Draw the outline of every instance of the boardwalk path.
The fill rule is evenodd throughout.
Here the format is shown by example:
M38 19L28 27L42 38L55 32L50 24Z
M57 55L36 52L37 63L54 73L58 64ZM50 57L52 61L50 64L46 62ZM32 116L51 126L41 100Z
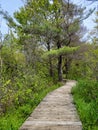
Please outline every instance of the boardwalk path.
M48 94L38 106L30 116L24 123L20 129L21 130L82 130L82 125L76 112L76 109L73 103L72 103L73 101L71 93L71 88L77 83L74 81L68 81L65 85Z

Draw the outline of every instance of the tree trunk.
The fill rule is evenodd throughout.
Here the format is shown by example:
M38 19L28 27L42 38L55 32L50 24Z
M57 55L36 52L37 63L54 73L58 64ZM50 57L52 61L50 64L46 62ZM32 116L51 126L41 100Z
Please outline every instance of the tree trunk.
M58 58L58 80L61 81L62 81L62 58L61 54ZM62 48L61 47L61 45L59 41L58 40L57 45L58 49Z
M58 59L58 80L61 81L62 81L62 56L59 56Z

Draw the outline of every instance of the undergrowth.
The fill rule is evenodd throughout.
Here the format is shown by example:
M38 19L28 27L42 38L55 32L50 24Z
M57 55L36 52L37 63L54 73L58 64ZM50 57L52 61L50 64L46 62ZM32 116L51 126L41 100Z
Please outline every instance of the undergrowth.
M32 98L28 100L29 101L25 103L20 106L17 107L17 105L15 109L15 107L10 109L5 113L7 114L2 115L0 118L0 130L18 130L19 128L25 120L35 108L42 100L46 95L48 93L59 87L61 84L62 83L57 83L56 85L52 84L50 87L50 85L46 87L45 86L38 91L34 93L33 92Z
M74 97L74 102L76 105L79 115L83 125L83 130L98 130L98 82L94 81L83 80L79 80L76 86L76 88L75 86L72 90L72 93Z

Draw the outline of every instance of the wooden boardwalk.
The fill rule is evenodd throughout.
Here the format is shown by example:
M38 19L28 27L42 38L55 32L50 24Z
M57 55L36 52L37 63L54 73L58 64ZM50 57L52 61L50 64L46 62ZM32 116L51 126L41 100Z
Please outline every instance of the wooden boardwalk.
M30 116L24 123L19 130L82 130L82 126L81 121L80 121L76 111L75 105L73 103L72 94L71 96L71 91L72 87L77 83L74 81L68 81L65 85L55 90L47 95L34 111Z

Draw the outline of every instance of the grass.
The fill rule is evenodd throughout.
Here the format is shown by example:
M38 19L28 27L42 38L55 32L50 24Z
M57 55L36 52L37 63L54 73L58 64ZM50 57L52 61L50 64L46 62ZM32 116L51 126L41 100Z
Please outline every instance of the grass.
M46 95L48 93L59 87L61 84L62 83L59 83L50 87L45 88L47 89L42 89L42 90L38 92L33 95L33 99L29 100L28 103L24 104L25 105L19 106L19 107L15 109L15 108L11 110L9 110L6 114L1 117L0 118L0 130L18 130L19 128L25 120L36 107L42 100Z
M74 102L76 105L79 115L83 125L83 130L98 130L98 82L94 81L80 80L79 79L77 86L72 89L72 93L74 97Z

